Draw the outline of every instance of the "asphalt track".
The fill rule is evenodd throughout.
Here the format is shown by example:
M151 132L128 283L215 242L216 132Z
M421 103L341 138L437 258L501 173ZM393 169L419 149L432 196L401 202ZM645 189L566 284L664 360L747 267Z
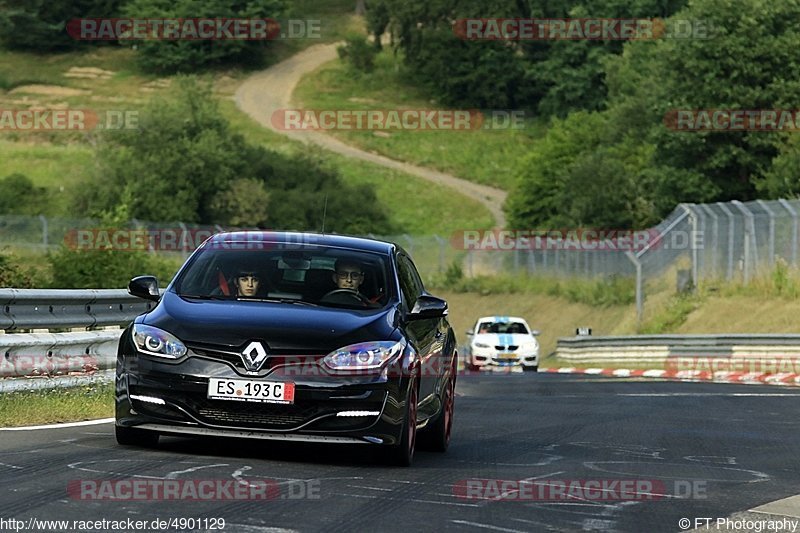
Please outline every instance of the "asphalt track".
M681 531L680 518L723 518L798 493L799 420L797 416L800 391L783 387L625 380L587 376L527 374L463 376L458 381L454 433L450 450L445 454L419 452L411 469L377 465L368 445L350 447L276 443L264 441L164 437L156 450L116 446L111 423L29 431L0 431L0 531L9 530L7 519L31 520L143 520L182 518L207 519L206 526L225 524L223 531L246 532L303 531ZM179 501L151 500L141 501L82 500L67 491L68 483L86 479L97 480L236 480L237 484L259 479L273 479L277 490L269 500ZM499 496L494 485L484 481L481 492L464 493L465 479L520 481L552 487L573 480L604 482L628 480L650 483L654 490L622 494L612 482L603 499L586 493L567 496L545 491L548 498L511 491ZM221 531L210 527L194 527L195 531ZM181 531L171 526L160 531Z

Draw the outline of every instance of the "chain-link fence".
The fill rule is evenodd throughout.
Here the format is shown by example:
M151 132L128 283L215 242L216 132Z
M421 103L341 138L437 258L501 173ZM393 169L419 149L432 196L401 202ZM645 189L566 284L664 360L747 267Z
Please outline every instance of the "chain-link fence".
M738 280L746 284L761 272L773 268L778 258L793 266L798 264L798 216L800 200L759 201L745 203L681 204L656 227L641 231L578 229L534 231L475 231L466 229L447 236L373 235L368 236L398 243L410 253L424 277L442 273L452 264L460 265L466 276L505 274L592 278L627 277L636 279L638 312L641 319L647 284L659 280L689 287L704 279ZM44 251L58 247L63 243L77 247L99 245L115 247L114 232L120 229L141 230L150 235L149 246L153 252L167 250L187 255L209 235L224 229L220 227L178 223L149 223L132 220L124 228L106 229L95 220L13 216L0 216L0 245ZM158 235L160 240L153 241L152 235Z

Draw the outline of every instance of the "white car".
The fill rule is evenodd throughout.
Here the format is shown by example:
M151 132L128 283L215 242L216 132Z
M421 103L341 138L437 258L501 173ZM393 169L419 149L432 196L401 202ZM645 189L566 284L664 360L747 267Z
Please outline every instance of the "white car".
M467 350L467 365L472 369L485 369L503 367L515 367L520 366L525 370L537 371L539 360L539 344L535 336L539 335L539 331L532 331L527 323L523 318L506 316L492 316L479 318L471 330L467 331L469 339Z

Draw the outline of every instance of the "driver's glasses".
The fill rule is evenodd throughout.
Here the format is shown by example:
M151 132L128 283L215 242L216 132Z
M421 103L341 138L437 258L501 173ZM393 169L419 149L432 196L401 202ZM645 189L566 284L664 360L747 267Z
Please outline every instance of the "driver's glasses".
M363 276L363 272L353 271L339 271L341 272L336 272L336 276L341 280L358 280Z

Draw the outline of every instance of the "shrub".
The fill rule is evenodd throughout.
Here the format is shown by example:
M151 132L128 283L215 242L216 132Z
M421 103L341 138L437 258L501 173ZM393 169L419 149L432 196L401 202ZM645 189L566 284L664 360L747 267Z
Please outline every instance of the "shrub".
M34 288L34 282L30 274L26 273L17 262L15 258L8 254L0 254L0 287L25 288Z
M358 35L348 35L345 40L345 45L337 47L337 51L341 60L357 71L369 73L373 71L374 67L375 58L378 52L377 48L369 43L364 36Z
M138 251L88 250L73 250L63 247L58 251L47 256L52 267L53 273L52 288L125 288L131 278L143 274L155 275L164 287L174 275L182 262L182 257L163 257Z
M0 182L0 214L33 215L37 215L41 213L45 203L46 189L41 187L36 187L28 177L19 173L15 173L3 178Z

